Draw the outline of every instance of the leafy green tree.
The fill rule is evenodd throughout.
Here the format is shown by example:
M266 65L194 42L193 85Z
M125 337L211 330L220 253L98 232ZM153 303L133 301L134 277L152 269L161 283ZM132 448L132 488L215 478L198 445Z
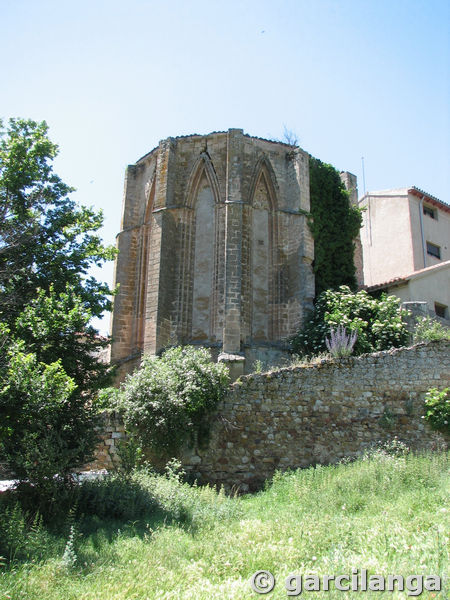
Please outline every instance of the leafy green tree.
M354 355L402 346L408 343L409 335L400 305L400 300L393 296L382 295L380 299L375 299L363 290L353 294L348 286L342 286L337 290L328 290L322 293L317 300L314 310L304 327L292 340L292 349L295 354L312 356L326 351L326 338L330 336L332 330L340 326L345 327L347 331L356 333L357 337L353 351Z
M77 395L91 393L104 382L105 369L98 358L98 350L107 345L108 340L99 338L96 331L89 324L89 320L111 309L110 291L107 285L90 276L88 272L93 265L100 265L115 256L115 248L104 246L97 232L102 223L102 214L76 204L67 197L72 190L53 171L52 162L59 148L48 138L47 123L21 119L10 119L7 127L0 127L0 321L6 324L14 338L26 340L27 348L37 356L38 360L48 364L60 359L66 372L77 383Z
M326 289L336 289L341 285L346 285L355 290L357 285L353 258L354 250L354 240L358 233L361 226L361 214L359 209L351 205L349 195L341 181L338 171L332 166L310 156L309 166L310 178L310 210L312 219L309 225L314 239L315 248L314 269L315 276L316 298Z
M47 291L38 289L34 298L24 308L15 321L15 330L26 344L27 350L34 353L38 361L49 364L57 358L65 372L73 379L77 387L76 393L84 398L92 398L94 392L110 381L110 369L107 364L99 359L99 355L108 340L98 336L98 332L89 324L92 314L69 283L64 291L57 293L52 283Z
M102 215L89 208L77 206L67 195L72 191L53 171L52 161L57 154L57 146L49 140L47 123L13 118L0 131L0 318L2 354L0 358L0 421L5 425L0 430L0 453L19 477L34 482L36 490L52 489L55 474L59 475L58 481L68 481L71 469L80 466L89 459L96 442L95 425L95 402L97 389L108 381L108 369L98 354L108 343L108 339L100 338L89 321L111 307L109 287L89 275L90 268L114 257L115 249L103 245L97 233L102 223Z
M115 249L104 245L97 233L102 224L102 214L78 205L67 197L73 190L54 173L52 163L59 149L48 137L48 125L44 122L38 123L32 120L10 119L6 129L0 121L0 318L14 330L16 317L35 295L38 288L49 291L51 284L56 292L64 292L68 283L94 317L100 316L105 310L110 310L109 287L87 274L92 265L101 265L115 256Z

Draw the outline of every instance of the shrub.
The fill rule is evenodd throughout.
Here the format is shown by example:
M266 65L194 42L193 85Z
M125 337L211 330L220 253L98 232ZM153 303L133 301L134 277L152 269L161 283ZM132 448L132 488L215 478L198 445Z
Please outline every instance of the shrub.
M327 290L318 297L314 310L307 321L304 327L291 341L291 347L293 352L302 356L306 355L313 356L326 350L326 337L330 335L332 329L341 326L357 334L354 350L355 355L402 346L408 342L409 336L400 303L400 299L383 294L380 299L373 298L364 290L353 294L348 286L342 286L337 290Z
M430 317L416 317L416 324L413 333L413 342L416 343L443 340L450 340L450 328L445 327L441 323Z
M150 449L161 457L174 456L186 442L202 442L208 434L208 416L224 395L228 382L228 369L223 363L213 363L207 349L187 346L169 349L160 357L144 355L141 368L127 378L118 397L119 408L122 412L125 426L134 436L141 447Z
M430 424L432 428L445 433L450 433L450 388L447 387L440 391L436 388L432 388L425 394L425 412L424 417Z
M122 439L117 446L117 455L119 460L116 466L116 471L122 474L126 478L131 476L131 474L145 462L144 458L144 454L142 449L134 438L128 435L127 439Z

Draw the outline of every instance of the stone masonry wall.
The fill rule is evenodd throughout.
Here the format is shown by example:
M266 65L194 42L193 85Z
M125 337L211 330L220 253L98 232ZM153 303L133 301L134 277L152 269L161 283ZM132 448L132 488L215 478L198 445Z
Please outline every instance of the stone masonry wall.
M440 389L450 386L450 344L446 342L433 342L412 347L345 359L330 359L306 366L284 368L273 372L245 376L231 386L230 391L214 417L209 446L205 449L186 450L182 462L187 472L201 481L237 488L243 491L256 489L278 469L305 467L316 464L334 463L345 457L355 457L376 442L389 440L396 436L413 449L443 446L446 441L442 435L432 431L422 418L424 394L431 386ZM124 432L116 416L103 442L103 449L94 468L108 468L115 451L115 442Z
M314 256L313 238L307 223L309 208L309 158L306 152L283 143L247 136L242 129L165 139L156 148L127 169L121 225L117 238L118 254L115 267L115 284L120 286L115 297L111 328L111 362L119 367L115 378L119 383L135 366L143 352L155 354L167 346L178 344L203 345L222 355L221 360L234 363L236 374L251 371L254 356L261 360L268 354L275 355L286 354L287 340L300 327L306 313L311 309L314 292L313 260Z
M126 436L124 426L120 416L116 413L105 413L102 420L104 424L100 426L99 435L100 440L95 455L95 460L87 465L85 469L94 470L103 470L105 469L109 471L114 470L115 466L119 463L119 459L117 453L118 446L122 441L126 440Z

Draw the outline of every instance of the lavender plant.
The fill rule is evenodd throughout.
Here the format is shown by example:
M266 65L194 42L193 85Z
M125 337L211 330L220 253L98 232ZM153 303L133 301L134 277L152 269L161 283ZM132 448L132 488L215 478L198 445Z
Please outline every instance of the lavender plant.
M325 340L328 351L330 352L332 356L337 358L350 356L353 352L353 348L357 339L357 333L355 330L348 335L345 326L339 325L336 330L332 328L330 334L330 339L326 338Z

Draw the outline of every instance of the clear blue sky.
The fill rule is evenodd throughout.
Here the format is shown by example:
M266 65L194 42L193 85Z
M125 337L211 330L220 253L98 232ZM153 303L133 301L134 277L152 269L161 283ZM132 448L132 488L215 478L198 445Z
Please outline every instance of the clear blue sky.
M1 80L0 117L18 116L48 121L51 139L61 146L54 170L68 183L77 188L74 200L103 209L105 215L104 240L112 244L120 224L124 171L127 164L133 163L165 137L239 128L254 136L282 139L284 126L296 132L301 147L324 161L358 175L360 196L363 191L361 156L365 159L366 190L373 190L414 185L449 203L450 174L450 3L446 0L273 0L225 1L81 0L0 0L0 76ZM112 265L94 274L111 283Z

